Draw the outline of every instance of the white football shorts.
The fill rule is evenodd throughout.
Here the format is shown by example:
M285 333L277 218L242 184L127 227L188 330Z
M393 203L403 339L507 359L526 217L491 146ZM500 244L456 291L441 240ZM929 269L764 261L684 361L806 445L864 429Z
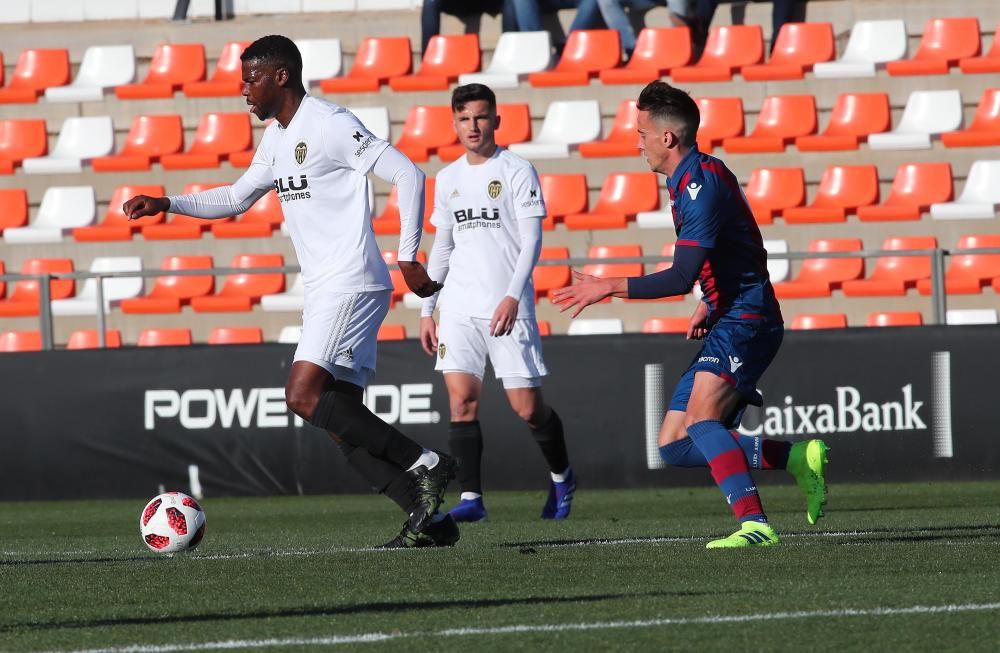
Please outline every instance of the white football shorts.
M310 296L305 303L302 333L294 357L294 361L304 360L323 367L336 379L364 387L369 384L376 368L377 333L390 307L391 289L366 292L342 293L328 293Z
M490 360L496 377L501 380L506 389L541 386L541 377L548 374L542 355L541 342L536 320L532 318L515 320L515 325L510 335L497 337L489 334L491 319L471 317L442 311L438 331L438 347L435 370L445 373L452 372L462 372L474 375L481 380L484 376L486 360Z

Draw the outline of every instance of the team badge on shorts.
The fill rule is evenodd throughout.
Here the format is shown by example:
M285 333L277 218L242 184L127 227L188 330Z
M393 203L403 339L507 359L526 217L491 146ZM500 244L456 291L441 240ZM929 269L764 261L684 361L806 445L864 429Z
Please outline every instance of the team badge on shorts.
M438 350L438 354L441 359L445 359L444 358L446 354L446 347L444 343L439 343Z
M501 181L497 179L494 179L488 182L487 189L487 193L490 199L495 200L499 197L502 192L502 185Z
M301 141L294 147L294 157L296 162L299 166L303 165L306 158L308 149L306 142Z

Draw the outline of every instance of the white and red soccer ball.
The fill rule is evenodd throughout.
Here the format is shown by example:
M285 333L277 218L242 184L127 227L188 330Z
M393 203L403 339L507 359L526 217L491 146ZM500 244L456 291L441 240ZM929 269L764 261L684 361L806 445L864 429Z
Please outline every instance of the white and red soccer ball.
M206 521L205 514L198 502L188 495L177 492L168 492L157 496L147 503L140 514L139 522L141 535L144 543L152 550L159 553L171 553L193 549L198 545L204 536Z

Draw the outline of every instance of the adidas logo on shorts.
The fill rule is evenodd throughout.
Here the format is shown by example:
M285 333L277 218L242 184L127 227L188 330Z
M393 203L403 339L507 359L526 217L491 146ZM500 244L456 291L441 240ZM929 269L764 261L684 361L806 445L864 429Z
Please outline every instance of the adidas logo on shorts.
M340 352L335 357L339 359L341 358L349 361L353 361L353 351L351 347L348 348Z

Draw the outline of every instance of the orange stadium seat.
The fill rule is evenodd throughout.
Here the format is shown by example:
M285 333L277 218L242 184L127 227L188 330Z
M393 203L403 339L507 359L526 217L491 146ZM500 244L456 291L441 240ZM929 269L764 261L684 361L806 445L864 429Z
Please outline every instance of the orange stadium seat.
M699 150L710 154L716 145L720 145L727 138L744 135L745 121L742 99L738 97L716 97L714 98L695 98L700 112L700 123L697 135L697 142Z
M1000 254L970 254L952 254L945 276L945 290L947 294L980 294L983 289L1000 277ZM955 249L961 250L966 249L1000 248L1000 234L963 235L958 241ZM930 295L932 286L931 279L919 281L917 287L922 295Z
M828 125L821 134L801 136L796 139L796 147L801 151L818 151L857 150L859 141L871 134L887 131L891 125L891 109L888 95L884 93L846 93L838 96L832 111Z
M232 218L211 219L205 219L179 214L173 214L167 223L146 225L141 229L142 237L146 240L177 240L200 239L205 231L222 221L230 221ZM187 184L181 194L192 194L218 187L224 184Z
M653 211L659 207L659 190L655 173L650 172L634 172L630 173L611 173L606 178L596 205L591 212L573 214L564 216L564 223L568 229L579 230L624 228L629 217L644 211Z
M385 205L381 214L374 216L372 222L373 230L376 235L399 235L401 227L397 188L392 186ZM434 232L430 220L434 209L435 177L425 177L425 198L424 227L425 231Z
M524 103L516 104L498 104L497 110L501 120L499 128L495 132L495 138L498 145L506 147L511 144L529 141L532 133L531 120L528 104ZM453 161L462 156L465 152L464 146L460 144L454 144L437 148L437 155L444 161Z
M941 135L941 140L946 147L966 147L995 146L1000 145L1000 88L992 88L984 91L971 124L964 130L945 133Z
M280 202L275 191L271 190L232 222L218 222L211 225L211 232L215 238L237 238L268 237L272 236L275 229L279 228L283 220L283 214Z
M410 290L405 281L402 273L398 267L390 267L389 272L393 287L392 300L394 302L401 299ZM383 258L387 265L392 266L398 262L398 252L395 250L383 250L382 254ZM417 251L417 261L426 265L427 261L427 254L423 251Z
M20 55L12 75L9 79L7 86L0 88L0 104L9 103L35 103L40 95L49 87L67 85L70 81L70 68L69 53L67 49L26 49Z
M864 279L845 281L842 286L845 296L904 296L909 288L915 288L919 281L931 278L931 256L884 256L877 259L870 277ZM936 249L938 240L932 236L911 236L887 238L882 245L883 250L903 250Z
M690 317L679 316L681 317L655 317L646 319L643 324L641 329L642 333L657 333L686 334L690 320Z
M379 328L377 334L377 341L392 341L405 340L407 336L405 326L400 324L382 324Z
M4 60L2 52L0 52L0 86L2 86L5 80L5 73Z
M191 298L210 295L214 290L214 278L212 274L183 276L179 275L157 276L151 291L146 296L122 300L121 308L124 313L179 313L183 304L188 304ZM214 266L212 256L166 256L161 265L161 270L207 270Z
M552 335L551 326L549 322L545 320L537 320L539 335L543 337Z
M834 33L832 24L827 22L820 23L786 23L780 28L768 62L764 64L749 65L741 67L741 74L747 81L762 81L802 79L805 72L812 70L813 64L833 60L836 54Z
M921 326L923 322L921 311L904 311L902 312L874 312L869 314L866 322L866 326L871 327L890 327L913 326Z
M184 94L189 97L212 97L237 96L241 94L242 78L242 63L240 57L250 42L228 42L223 47L214 72L208 81L190 81L183 84L182 89Z
M890 76L947 74L950 66L957 65L960 60L979 55L981 37L978 19L974 17L931 18L925 25L918 51L911 59L887 62L886 69Z
M251 150L253 146L251 121L248 113L209 113L202 116L199 120L193 142L185 153L173 154L166 154L161 157L161 165L166 169L218 168L221 161L234 153Z
M283 272L252 272L232 274L227 277L217 294L191 298L191 306L197 312L243 312L251 310L253 304L259 303L261 296L283 292L285 288L285 276ZM242 254L234 257L230 265L233 268L274 268L285 266L282 254Z
M760 168L752 171L745 190L745 194L754 216L756 222L761 225L772 224L774 217L787 209L803 206L806 199L804 172L801 168Z
M408 113L400 137L395 146L412 160L418 162L428 161L431 154L439 148L451 145L457 142L457 137L453 124L453 114L450 105L441 105L437 106L413 106Z
M149 328L141 331L137 344L140 347L183 346L191 345L192 341L191 330L187 328Z
M460 74L478 72L480 65L480 54L478 34L462 34L445 36L438 35L431 38L424 55L419 69L411 75L394 76L389 79L389 86L395 91L417 91L446 90L451 82L455 82Z
M120 99L169 98L186 83L203 80L206 73L205 48L202 43L187 43L175 44L166 43L158 46L154 53L145 79L140 83L123 85L115 88L115 94Z
M326 79L320 81L321 90L326 93L374 92L391 78L407 75L411 71L412 61L411 43L408 37L366 37L361 40L353 65L345 77Z
M570 33L559 61L552 70L532 73L528 75L529 84L534 87L573 86L587 85L590 79L605 71L615 68L621 62L621 45L619 33L615 30L602 29L575 30Z
M931 204L951 201L953 197L953 184L951 163L912 163L902 164L897 170L889 196L883 204L858 207L857 214L861 221L882 221L919 220L922 212L927 211Z
M830 314L800 314L795 316L791 325L791 330L809 330L822 329L843 328L847 328L847 319L845 314L841 313L834 313Z
M164 195L164 187L160 185L123 185L116 188L109 202L107 211L101 223L97 225L76 228L72 231L74 239L79 242L91 242L122 241L131 240L134 233L140 230L143 226L162 223L165 218L165 212L132 221L128 220L122 208L123 204L134 196L142 194L157 197Z
M1000 22L994 30L994 38L990 50L983 56L963 58L959 62L959 68L963 73L970 74L1000 73Z
M817 193L812 202L806 207L787 208L782 214L786 223L793 224L833 222L844 222L848 213L856 212L859 207L877 204L879 197L878 171L874 165L860 165L858 166L831 166L824 171Z
M864 274L864 259L860 257L848 258L810 258L803 261L795 280L773 284L777 295L780 299L820 297L827 297L845 281L862 278ZM849 252L862 250L861 239L817 239L809 243L808 251L817 253L830 252Z
M641 276L643 272L643 263L614 263L610 264L600 263L589 263L584 266L582 270L584 274L602 277ZM588 258L595 259L607 258L638 257L643 256L641 244L625 244L623 245L611 245L591 246L588 252Z
M571 270L569 265L537 265L533 272L533 281L537 303L538 298L548 295L550 291L567 286L572 283ZM543 247L540 254L539 260L549 260L568 259L570 255L569 249L565 247Z
M40 299L40 282L36 280L21 280L16 282L10 295L6 300L0 302L0 317L18 317L38 315ZM72 259L59 259L27 259L22 263L21 274L32 274L74 272ZM63 299L73 296L75 290L75 284L73 279L51 279L49 283L50 300Z
M0 121L0 174L12 174L16 166L26 158L40 157L47 153L47 135L46 124L43 119L5 119Z
M730 25L712 28L701 57L694 65L675 68L670 72L674 82L729 81L737 69L764 62L764 48L762 31L759 25Z
M27 193L25 189L17 188L13 189L0 189L0 235L6 228L17 228L26 226L28 222L28 206Z
M91 163L94 170L98 172L149 171L152 162L159 161L162 156L181 152L183 148L184 133L181 115L169 114L167 115L148 115L136 116L133 120L121 152L117 154L93 159Z
M263 336L262 329L258 327L216 327L210 331L207 344L216 345L253 344L258 344L263 343Z
M67 350L96 349L100 347L99 332L95 329L89 329L87 330L76 330L71 333L66 346ZM121 333L118 329L110 329L105 331L105 348L119 348L122 346Z
M543 229L550 230L554 228L556 220L562 220L566 215L584 213L588 210L589 197L586 176L580 172L570 174L541 174L540 179L543 197L545 201L547 214L543 222Z
M685 26L678 27L656 28L646 27L639 33L633 53L627 64L623 67L602 70L598 75L603 84L644 84L658 79L673 69L688 65L692 57L692 53L690 29Z
M769 96L764 99L755 127L749 136L736 136L723 139L723 147L728 153L781 152L798 137L815 133L817 126L816 107L814 95L787 95L785 96Z
M581 143L579 147L580 154L586 158L603 157L633 156L638 155L637 112L635 99L627 99L620 103L610 131L605 140Z
M0 352L6 353L42 351L42 339L40 331L9 331L0 333Z

